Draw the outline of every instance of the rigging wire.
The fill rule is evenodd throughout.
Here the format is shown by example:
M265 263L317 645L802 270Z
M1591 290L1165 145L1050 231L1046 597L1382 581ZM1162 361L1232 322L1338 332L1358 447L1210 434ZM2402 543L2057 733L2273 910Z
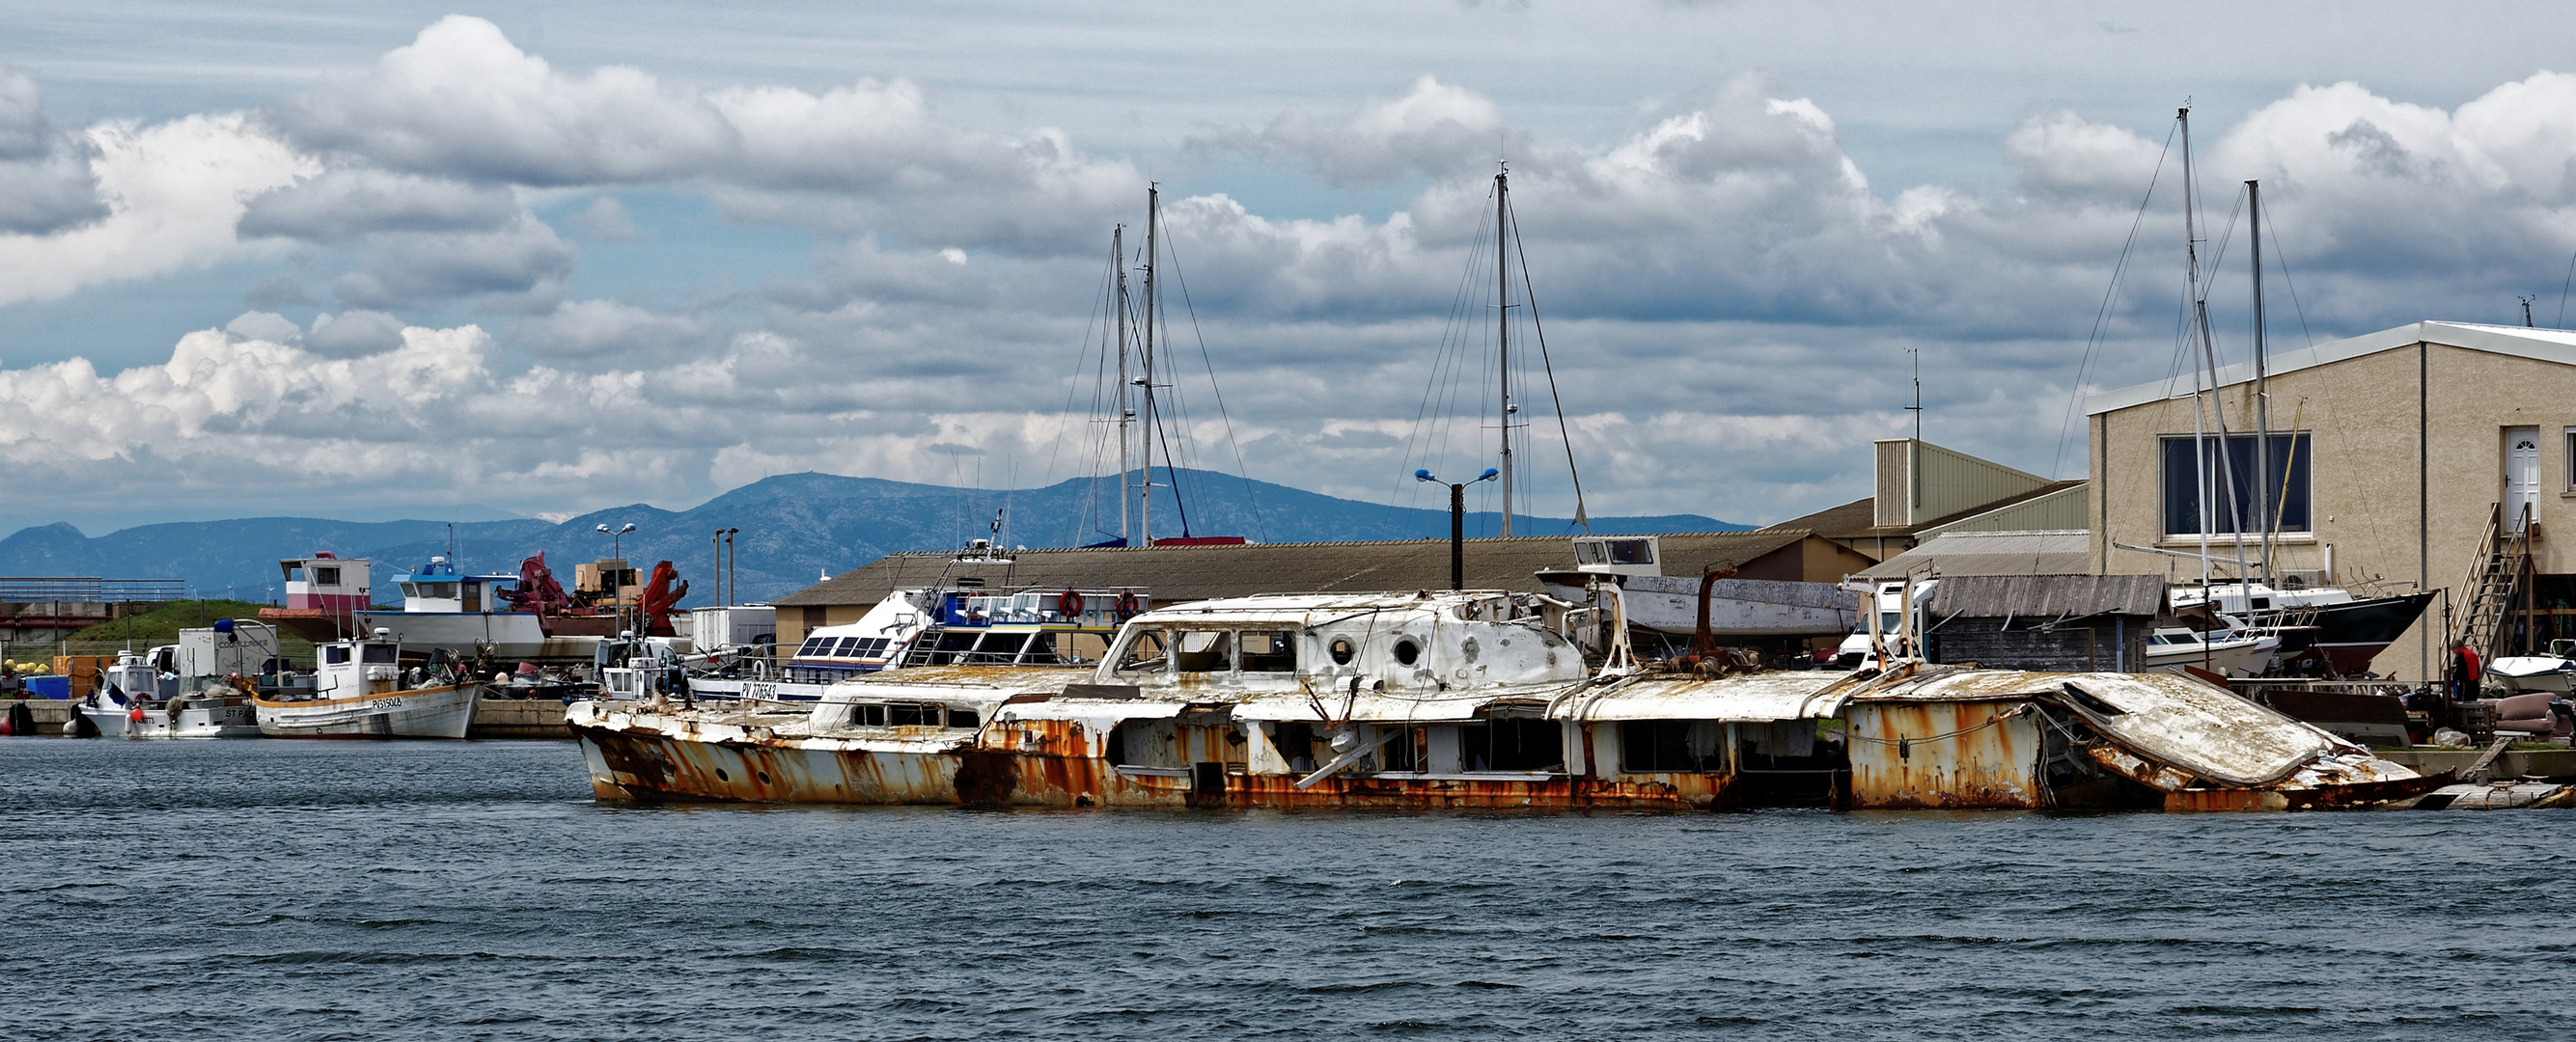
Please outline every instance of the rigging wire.
M1193 334L1198 344L1229 444L1238 463L1238 475L1244 486L1248 511L1251 515L1256 533L1264 543L1269 541L1245 460L1234 430L1213 369L1212 357L1206 345L1178 258L1176 243L1171 251L1174 276L1184 296L1185 312L1189 318Z
M2567 278L2562 283L2562 298L2557 320L2555 324L2560 328L2565 328L2566 313L2570 287L2576 287L2576 255L2572 255Z
M2315 345L2313 334L2308 325L2286 257L2286 249L2270 213L2266 212L2261 218L2262 230L2272 235L2275 262L2293 299L2294 313L2298 316L2307 345L2312 349ZM2576 273L2576 259L2571 259L2571 273Z
M1529 278L1529 266L1517 219L1517 212L1515 207L1509 212L1513 245L1521 260L1525 299L1539 346L1569 468L1576 504L1573 522L1582 525L1587 535L1591 528L1580 485L1579 473L1572 453L1570 433L1568 429L1536 305L1534 287Z
M2061 473L2063 458L2075 414L2081 405L2086 378L2093 370L2107 334L2118 293L2138 241L2143 223L2172 145L2175 130L2169 129L2168 136L2121 252L2089 335L2085 352L2080 361L2051 469L2052 478Z

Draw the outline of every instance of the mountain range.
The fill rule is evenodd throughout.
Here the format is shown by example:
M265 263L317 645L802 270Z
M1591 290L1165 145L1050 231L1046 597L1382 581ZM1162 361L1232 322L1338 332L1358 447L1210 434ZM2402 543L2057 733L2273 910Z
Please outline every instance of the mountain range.
M515 572L522 558L541 552L568 586L574 564L609 556L613 548L641 568L667 558L693 586L684 604L717 603L713 532L734 528L736 601L767 601L897 551L954 549L989 533L996 511L1004 512L1000 542L1017 547L1069 547L1114 537L1118 523L1116 479L1080 478L1028 490L976 490L808 472L765 478L679 512L638 504L599 510L563 520L347 522L299 517L269 517L143 525L91 538L65 523L25 528L0 541L0 575L186 580L193 596L273 601L282 594L279 560L327 550L345 558L370 558L377 601L394 601L393 581L435 555L452 553L461 571ZM1261 543L1403 540L1447 536L1448 512L1361 502L1184 467L1156 472L1155 529L1160 537L1180 534L1184 503L1171 493L1174 483L1185 491L1190 535L1239 535ZM1590 519L1598 535L1746 530L1749 526L1689 514ZM1515 534L1573 534L1572 521L1515 514ZM1469 536L1496 534L1497 512L1468 514ZM637 530L613 540L596 528L631 525Z

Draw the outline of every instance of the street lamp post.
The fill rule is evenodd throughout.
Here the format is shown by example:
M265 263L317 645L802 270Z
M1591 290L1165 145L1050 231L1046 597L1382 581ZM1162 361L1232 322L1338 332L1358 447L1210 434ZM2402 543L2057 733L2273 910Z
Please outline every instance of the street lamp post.
M728 528L723 531L726 563L723 583L724 589L723 603L727 606L733 605L739 594L734 580L735 564L738 559L735 544L735 536L739 532L739 528Z
M602 523L595 526L597 532L612 535L612 557L622 559L622 535L634 532L637 526L632 523L626 523L620 528L612 530L607 524Z
M1446 484L1450 490L1450 510L1452 523L1451 544L1452 591L1463 590L1463 539L1464 489L1469 485L1493 479L1499 475L1499 469L1489 468L1479 476L1466 483L1445 483L1436 478L1426 469L1418 469L1414 476L1420 481L1437 484Z

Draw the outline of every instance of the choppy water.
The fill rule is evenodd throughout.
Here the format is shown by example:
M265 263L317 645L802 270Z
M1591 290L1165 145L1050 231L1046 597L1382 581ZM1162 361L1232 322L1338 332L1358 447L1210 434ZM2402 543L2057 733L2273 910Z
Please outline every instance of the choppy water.
M2576 818L2560 811L2284 816L1759 813L1725 816L613 808L592 803L575 748L555 743L118 742L0 740L0 1038L518 1039L1419 1038L2560 1038L2571 1037L2576 931L2562 924Z

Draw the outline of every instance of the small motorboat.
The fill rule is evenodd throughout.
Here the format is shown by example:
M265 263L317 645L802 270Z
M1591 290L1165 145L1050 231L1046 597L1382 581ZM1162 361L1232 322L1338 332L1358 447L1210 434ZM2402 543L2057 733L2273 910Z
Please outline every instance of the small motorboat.
M2576 681L2576 659L2569 656L2576 651L2576 640L2553 640L2545 654L2500 657L2491 662L2485 671L2487 675L2514 691L2538 691L2571 694L2571 681Z
M2204 633L2185 627L2159 627L2151 632L2145 652L2146 670L2179 673L2189 666L2233 677L2262 676L2282 642L2279 636L2231 629Z
M144 653L121 652L116 664L102 671L104 683L79 703L76 710L104 737L151 738L205 738L258 737L261 733L251 707L252 694L245 685L215 683L200 691L157 700L148 693L159 690L160 676Z

